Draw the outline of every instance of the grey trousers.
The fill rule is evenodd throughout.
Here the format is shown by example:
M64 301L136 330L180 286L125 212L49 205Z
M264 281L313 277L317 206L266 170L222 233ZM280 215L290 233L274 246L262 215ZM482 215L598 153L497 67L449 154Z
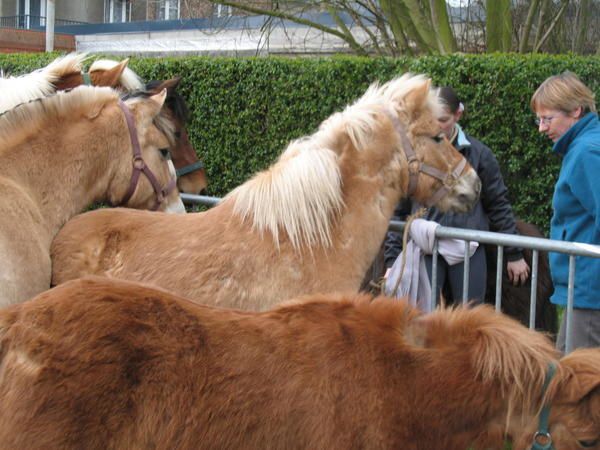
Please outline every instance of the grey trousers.
M572 332L571 345L571 350L578 348L600 347L600 310L594 309L589 309L573 308L573 314L571 332ZM559 351L565 353L566 337L566 310L561 322L557 339L556 346Z

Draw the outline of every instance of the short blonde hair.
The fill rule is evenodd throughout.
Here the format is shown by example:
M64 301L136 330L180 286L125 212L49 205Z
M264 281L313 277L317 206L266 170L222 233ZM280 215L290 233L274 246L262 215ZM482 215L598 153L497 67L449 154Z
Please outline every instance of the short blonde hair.
M541 84L531 98L530 107L535 113L539 107L543 107L569 113L580 107L582 108L581 116L591 111L596 112L595 98L594 94L580 79L577 75L569 71L566 71L561 74L549 77Z

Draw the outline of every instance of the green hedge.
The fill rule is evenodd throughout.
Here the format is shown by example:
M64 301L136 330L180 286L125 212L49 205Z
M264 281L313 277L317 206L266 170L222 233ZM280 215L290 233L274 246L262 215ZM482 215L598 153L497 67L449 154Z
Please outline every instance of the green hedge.
M454 86L466 107L466 112L461 122L467 131L491 147L500 162L516 214L547 229L551 211L550 201L560 162L551 152L551 142L537 132L529 106L529 99L539 84L549 76L568 69L578 73L595 92L599 92L600 57L495 54L491 55L461 55L389 59L342 57L309 59L265 58L222 58L200 57L174 58L132 58L129 66L145 79L160 79L178 75L183 78L180 89L190 105L193 120L189 129L192 141L206 164L210 180L209 194L221 196L273 161L290 140L313 132L324 119L361 95L370 83L376 80L385 81L406 70L431 75L435 84ZM0 55L0 65L6 73L20 74L42 66L58 55Z

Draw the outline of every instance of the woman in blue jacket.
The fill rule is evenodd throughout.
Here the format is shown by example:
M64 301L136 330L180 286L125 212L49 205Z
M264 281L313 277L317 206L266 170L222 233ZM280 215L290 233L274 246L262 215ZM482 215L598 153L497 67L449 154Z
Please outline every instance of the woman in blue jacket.
M549 78L542 83L531 99L531 108L536 115L540 133L547 135L554 142L553 151L562 157L562 164L552 200L553 210L550 233L551 239L592 244L600 244L600 138L600 127L593 92L572 72L566 72ZM574 309L572 327L572 348L600 346L600 259L594 258L577 257L574 289ZM550 253L550 267L555 290L551 300L555 304L566 306L569 264L568 254ZM557 341L558 350L565 351L565 317L563 317Z

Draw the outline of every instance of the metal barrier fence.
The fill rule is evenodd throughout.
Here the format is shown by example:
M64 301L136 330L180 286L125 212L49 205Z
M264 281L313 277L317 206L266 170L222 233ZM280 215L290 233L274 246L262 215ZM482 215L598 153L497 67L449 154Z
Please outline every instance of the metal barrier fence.
M577 256L584 257L600 258L600 245L558 241L542 238L528 237L517 235L455 228L440 226L436 228L432 262L432 302L435 306L440 295L433 287L437 285L438 239L445 238L465 240L463 286L463 302L467 301L469 278L469 243L475 241L480 243L497 245L498 250L497 257L495 305L496 310L500 310L501 302L503 255L503 248L507 246L532 249L531 286L529 327L534 329L537 297L537 286L539 251L564 253L569 255L569 272L566 317L566 333L565 350L568 354L572 348L572 318L574 298L574 281L576 269L575 265ZM213 206L218 203L221 198L183 194L181 196L185 204ZM391 221L389 230L402 232L405 222Z

